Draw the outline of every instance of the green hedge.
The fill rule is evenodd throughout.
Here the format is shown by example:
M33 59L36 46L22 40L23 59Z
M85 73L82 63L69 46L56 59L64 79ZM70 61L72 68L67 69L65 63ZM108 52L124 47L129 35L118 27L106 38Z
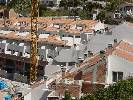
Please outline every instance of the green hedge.
M117 83L112 85L107 88L100 90L98 90L94 92L91 94L87 94L83 96L82 96L80 100L133 100L133 78L132 78L125 80L117 82Z

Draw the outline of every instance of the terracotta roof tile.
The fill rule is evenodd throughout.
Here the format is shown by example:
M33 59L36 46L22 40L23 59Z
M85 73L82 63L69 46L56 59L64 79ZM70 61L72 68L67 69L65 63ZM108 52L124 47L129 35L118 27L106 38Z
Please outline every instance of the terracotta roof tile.
M16 35L16 33L15 32L11 32L11 33L6 34L8 35L4 34L0 34L0 38L6 39L6 38L10 39L21 40L27 41L31 41L31 34L29 34L25 36ZM50 36L47 38L40 38L39 37L38 42L42 42L46 43L50 44L48 43L53 44L62 45L66 45L67 41L59 40L57 40L56 36Z
M70 92L71 96L75 97L79 97L81 92L81 86L72 84L67 84L59 83L61 84L57 84L55 90L59 92L59 94L65 95L64 94L66 90L69 92Z
M133 54L131 54L126 51L120 50L121 49L117 49L112 53L115 55L125 59L131 62L133 62Z
M90 93L98 89L101 89L105 87L105 85L104 84L100 84L98 83L94 84L90 82L83 82L82 87L82 93L86 93L84 94L89 93Z
M123 50L129 52L133 53L133 45L127 42L123 41L116 47Z
M112 48L105 48L105 55L104 53L105 58L109 56L110 55L115 55L127 60L131 62L133 62L133 53L132 48L133 50L133 45L127 42L123 41L120 42L116 44L117 43L115 43ZM81 69L84 67L90 68L91 67L101 60L101 57L99 53L96 54L90 58L85 59L83 63L80 65ZM103 64L98 65L96 74L97 76L97 82L100 83L104 83L105 81L105 76L106 72L105 74L106 68L106 63L101 63ZM88 71L88 72L81 74L83 80L88 81L92 81L93 72L92 71ZM76 78L74 77L80 73L80 68L79 71L74 72L72 73L68 73L65 78Z
M62 30L67 33L70 34L76 35L80 35L81 31L77 29L70 29L66 30L63 26L68 25L77 24L83 24L87 26L87 28L83 30L86 32L86 31L90 32L93 31L89 28L92 26L96 24L97 22L98 21L90 20L78 20L74 21L73 19L67 19L61 18L59 19L40 17L36 20L39 20L37 21L44 24L48 24L46 25L38 25L38 29L41 29L47 31L60 33L61 29ZM9 27L15 29L13 30L26 29L30 30L31 28L30 23L31 25L31 18L27 17L22 17L18 18L14 17L12 17L8 20L10 23ZM30 35L25 36L27 37L23 36L19 36L15 35L15 32L12 36L12 32L9 36L4 35L0 35L1 38L9 38L19 40L30 41ZM66 43L68 41L64 41L58 40L57 39L52 37L52 38L47 39L49 40L45 39L40 39L38 40L42 42L46 41L44 42L56 43L61 45ZM50 23L51 24L53 23L57 23L62 24L64 25L59 29L53 27L49 27ZM20 26L15 25L16 22L26 22L26 25ZM3 26L4 20L0 20L0 27L5 27Z

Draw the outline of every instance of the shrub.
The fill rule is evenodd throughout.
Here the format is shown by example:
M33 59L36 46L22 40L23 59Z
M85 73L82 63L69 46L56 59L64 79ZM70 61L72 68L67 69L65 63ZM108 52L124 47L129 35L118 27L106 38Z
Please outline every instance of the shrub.
M133 78L129 78L129 79L117 82L116 84L111 85L107 88L99 90L96 91L91 94L87 94L80 98L82 99L79 100L133 100Z

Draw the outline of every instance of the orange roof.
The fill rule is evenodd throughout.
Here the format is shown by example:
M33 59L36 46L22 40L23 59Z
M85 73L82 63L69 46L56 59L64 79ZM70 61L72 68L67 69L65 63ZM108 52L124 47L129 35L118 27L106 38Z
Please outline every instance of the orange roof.
M127 42L122 41L116 45L115 46L114 44L112 49L106 48L105 48L104 52L105 50L105 57L107 57L112 54L123 58L129 61L133 62L133 45L132 45ZM97 63L100 59L101 58L99 53L96 54L90 58L86 58L82 64L81 63L80 67L87 66L91 66Z
M73 29L69 29L65 31L66 33L77 34L79 35L80 34L80 30Z
M133 26L133 23L128 22L129 27L130 26Z
M123 41L120 42L116 44L117 43L115 43L112 48L105 48L105 55L104 53L105 58L109 56L110 55L115 55L122 58L127 60L131 62L133 62L133 45L127 42ZM98 63L101 59L100 53L98 53L93 56L85 59L83 63L82 62L80 66L81 68L86 67L90 67L96 64L97 64L97 61ZM106 64L106 62L104 65L104 63L100 65L99 66L97 72L97 78L98 80L96 81L100 82L104 82L105 73L106 67L105 68ZM92 80L91 76L92 78L92 73L93 72L89 71L87 72L82 75L82 79L87 81L91 81ZM68 73L67 73L65 78L73 78L79 73L77 70L76 72Z
M74 25L82 24L86 25L86 29L85 27L82 32L91 32L93 31L89 28L91 27L97 23L97 21L91 20L76 20L76 21L72 19L68 19L60 18L61 19L53 18L40 17L36 19L39 21L37 22L40 22L44 24L47 24L47 26L43 25L45 26L41 25L38 25L38 29L41 29L47 31L60 33L60 30L62 30L67 33L69 34L76 35L80 35L81 31L77 29L67 29L63 27L60 28L60 29L49 26L50 25L54 23L61 23L64 25L62 26L71 25L69 26ZM22 17L18 18L12 17L8 20L10 21L10 26L8 27L15 29L13 30L22 29L26 29L30 30L31 28L31 18L29 17ZM5 37L10 38L23 40L28 41L30 41L30 37L28 36L29 37L17 36L13 37L13 35L10 36L0 35L1 37ZM18 26L14 24L17 22L26 22L26 25L22 26ZM3 24L4 24L4 20L0 20L0 26L4 27ZM58 41L58 43L62 43L64 44L64 40L63 43L62 41ZM43 39L41 39L40 38L41 42L45 40L47 39L41 40ZM50 40L54 42L56 40Z
M47 27L43 29L46 31L57 32L59 31L59 29L52 27Z
M7 39L21 40L20 41L22 40L27 41L31 41L31 34L29 34L25 36L16 35L16 33L14 32L10 32L12 33L4 34L0 34L0 38ZM66 41L61 40L57 40L56 37L57 36L51 36L51 35L47 38L39 38L38 41L39 42L51 44L64 45L66 45Z
M90 33L94 31L91 29L84 29L83 32L88 33L89 32Z
M113 51L113 54L117 56L121 57L131 62L133 62L133 45L127 42L123 41L119 42L121 43L115 48L117 49Z
M115 55L123 58L131 62L133 62L133 54L130 54L129 52L118 49L117 49L112 53Z
M118 48L126 51L129 52L133 53L133 45L130 44L130 43L123 41L118 45Z
M55 87L56 93L58 91L59 92L58 96L62 94L63 96L67 88L68 92L70 92L72 97L79 97L81 92L81 86L79 85L72 84L68 84L58 83L60 84L56 84Z

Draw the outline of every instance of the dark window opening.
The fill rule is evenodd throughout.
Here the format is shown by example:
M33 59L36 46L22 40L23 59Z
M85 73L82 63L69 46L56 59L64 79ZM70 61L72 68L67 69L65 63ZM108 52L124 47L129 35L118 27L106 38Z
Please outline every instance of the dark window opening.
M2 49L2 53L4 53L4 49Z
M117 72L113 72L113 82L117 82Z
M80 38L80 36L75 36L75 38Z
M123 79L123 72L115 72L111 73L113 74L113 82L116 82Z
M123 78L123 72L118 72L118 80L122 80Z

